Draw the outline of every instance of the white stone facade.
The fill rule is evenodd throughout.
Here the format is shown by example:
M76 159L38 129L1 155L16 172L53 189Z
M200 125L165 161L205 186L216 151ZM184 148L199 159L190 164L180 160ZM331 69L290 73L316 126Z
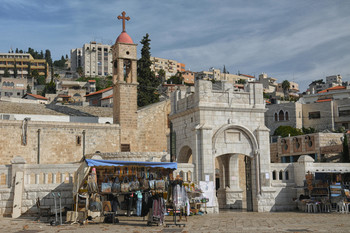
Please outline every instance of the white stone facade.
M270 194L270 181L266 174L270 174L269 131L264 124L265 105L263 99L263 88L261 84L253 83L246 85L244 91L235 89L233 85L225 82L214 87L210 81L197 80L194 88L190 88L185 92L177 91L172 96L172 108L170 117L176 137L176 158L178 162L187 163L191 160L194 166L193 177L194 182L205 181L216 181L216 168L219 168L220 188L217 192L218 198L212 211L217 211L219 206L234 207L242 201L242 196L245 191L239 185L240 176L238 155L246 155L250 169L246 173L249 177L251 200L249 204L254 211L270 211L274 202Z

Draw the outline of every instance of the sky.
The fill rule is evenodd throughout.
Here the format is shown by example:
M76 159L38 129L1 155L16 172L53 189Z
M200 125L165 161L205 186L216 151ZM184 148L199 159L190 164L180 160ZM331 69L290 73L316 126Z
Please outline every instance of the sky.
M112 45L122 30L122 22L116 18L123 11L131 18L126 24L126 30L138 47L138 57L140 57L141 41L147 32L151 41L151 56L172 59L185 64L187 69L194 71L203 71L212 67L222 69L224 65L231 74L241 73L256 76L265 73L281 82L285 80L297 82L301 91L305 91L313 80L324 79L328 76L339 74L343 77L343 81L350 81L350 1L346 0L204 0L179 0L173 1L157 0L34 0L1 0L0 17L0 52L5 52L17 48L27 51L29 46L37 51L50 49L53 59L60 59L62 55L70 54L72 48L81 48L83 44L93 41Z

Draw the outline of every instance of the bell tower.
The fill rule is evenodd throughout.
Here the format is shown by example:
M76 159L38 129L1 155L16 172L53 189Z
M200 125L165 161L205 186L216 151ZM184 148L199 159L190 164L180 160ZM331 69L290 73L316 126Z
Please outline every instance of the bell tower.
M122 19L123 23L123 30L112 47L113 65L113 124L119 124L121 129L120 140L120 145L121 151L136 151L137 149L136 137L137 133L137 85L138 87L137 78L137 45L133 43L132 38L125 32L125 20L130 20L130 17L126 17L123 10L122 16L118 16L118 19Z

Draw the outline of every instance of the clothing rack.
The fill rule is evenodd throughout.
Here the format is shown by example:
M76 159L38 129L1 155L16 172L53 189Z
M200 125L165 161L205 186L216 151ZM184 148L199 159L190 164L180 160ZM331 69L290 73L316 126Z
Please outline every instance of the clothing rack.
M185 227L187 225L183 223L177 223L176 218L176 213L177 211L176 206L173 202L172 207L173 207L172 210L173 208L174 223L172 224L166 224L166 227L173 226L177 226L181 227L181 226ZM182 187L182 180L179 176L177 176L174 182L179 183L181 184ZM179 214L181 214L181 210L179 210Z

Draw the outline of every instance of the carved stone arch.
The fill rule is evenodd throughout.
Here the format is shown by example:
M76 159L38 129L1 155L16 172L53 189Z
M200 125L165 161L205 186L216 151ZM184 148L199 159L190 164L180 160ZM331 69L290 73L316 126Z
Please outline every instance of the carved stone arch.
M289 119L289 112L287 111L285 111L285 118L284 118L287 122Z
M240 125L230 124L226 124L219 128L214 134L212 140L212 148L215 155L216 153L215 154L216 148L216 143L218 136L224 132L226 130L231 129L235 129L242 132L247 138L251 144L252 148L253 155L248 155L246 156L253 157L258 152L259 148L256 137L254 135L249 129L245 127Z
M178 154L177 158L177 162L180 163L192 163L192 150L190 146L186 145L182 146Z

